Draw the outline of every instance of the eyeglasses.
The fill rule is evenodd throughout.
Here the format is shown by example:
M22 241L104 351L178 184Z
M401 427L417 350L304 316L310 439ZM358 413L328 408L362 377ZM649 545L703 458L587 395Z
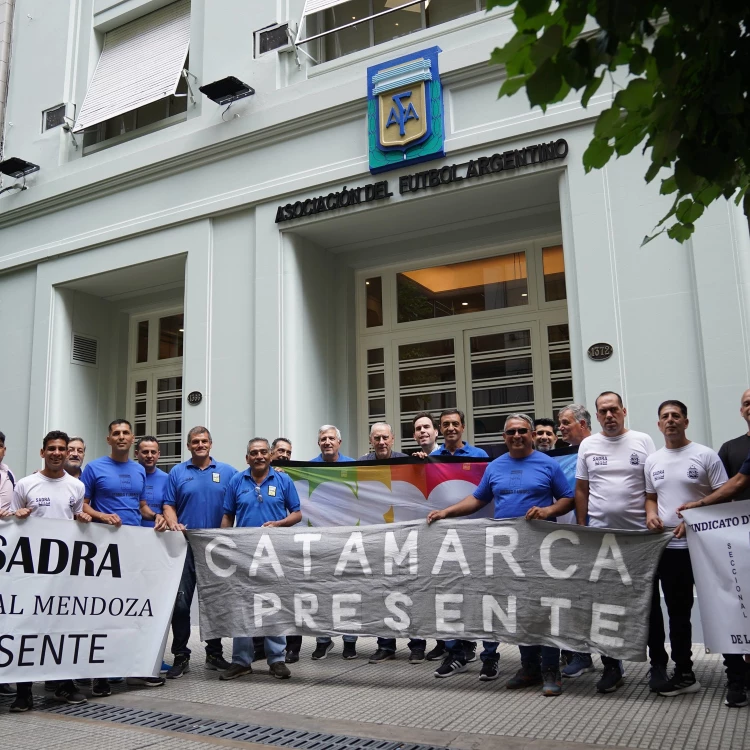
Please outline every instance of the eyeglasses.
M262 503L263 502L263 498L260 487L256 485L255 488L256 495L258 500L258 502Z
M514 429L509 429L505 431L505 435L510 436L521 435L525 435L530 432L528 428L516 428Z

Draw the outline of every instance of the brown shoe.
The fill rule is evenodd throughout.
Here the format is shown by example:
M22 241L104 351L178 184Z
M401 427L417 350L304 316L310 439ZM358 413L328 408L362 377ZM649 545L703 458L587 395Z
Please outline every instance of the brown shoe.
M271 675L280 679L287 679L291 677L291 673L289 669L283 661L279 661L269 665L269 668Z
M219 673L219 679L223 681L232 680L248 674L252 674L252 668L250 665L246 666L235 663L232 663L228 669Z

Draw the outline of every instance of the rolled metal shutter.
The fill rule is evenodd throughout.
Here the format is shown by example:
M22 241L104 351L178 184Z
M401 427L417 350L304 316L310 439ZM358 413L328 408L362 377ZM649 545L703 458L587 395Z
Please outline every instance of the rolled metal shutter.
M87 128L175 93L188 53L190 37L190 0L180 0L106 33L102 52L74 127L74 132L80 132Z

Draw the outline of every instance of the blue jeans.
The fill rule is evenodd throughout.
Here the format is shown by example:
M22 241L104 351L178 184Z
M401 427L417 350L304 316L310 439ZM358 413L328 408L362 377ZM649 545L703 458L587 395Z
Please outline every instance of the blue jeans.
M552 669L556 671L559 669L560 653L560 649L553 647L541 645L533 646L519 646L522 663L528 663L534 666L539 666L541 660L541 667L543 670Z
M489 659L493 659L497 658L497 649L500 643L494 642L483 641L483 650L480 655L480 660L483 662ZM458 640L445 640L445 649L455 654L457 652L461 656L465 653L466 647L465 645L466 641Z
M354 635L343 635L342 638L345 643L356 643L358 637ZM327 636L318 636L315 641L319 644L326 644L331 642L331 637Z
M244 666L250 666L253 661L254 655L253 639L250 637L236 637L233 639L232 662ZM265 637L265 649L268 665L285 660L286 636L280 636L278 637Z
M386 638L378 637L377 642L377 648L389 651L396 652L396 638ZM408 643L408 648L412 650L416 649L421 650L425 650L426 646L426 641L423 639L415 639L411 638Z

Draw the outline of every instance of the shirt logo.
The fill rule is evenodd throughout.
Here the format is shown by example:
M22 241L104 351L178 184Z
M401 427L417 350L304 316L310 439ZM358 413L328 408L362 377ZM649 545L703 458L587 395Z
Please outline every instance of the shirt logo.
M639 465L639 457L637 453L633 452L630 457L630 464L635 466Z
M42 507L50 507L51 505L51 499L48 497L39 497L36 501L37 506Z
M599 455L593 455L592 458L594 466L607 466L607 456Z
M665 474L664 470L653 470L652 475L653 481L659 481L664 479Z
M276 495L276 486L272 485L271 484L268 488L268 493L269 497L275 497Z
M213 474L212 472L212 481L215 483L220 483L220 475L218 472L214 472Z
M688 478L693 479L698 479L699 477L699 472L697 468L693 465L691 465L688 470L687 473Z
M131 476L128 474L120 474L121 488L124 492L128 492L132 490L132 485Z

